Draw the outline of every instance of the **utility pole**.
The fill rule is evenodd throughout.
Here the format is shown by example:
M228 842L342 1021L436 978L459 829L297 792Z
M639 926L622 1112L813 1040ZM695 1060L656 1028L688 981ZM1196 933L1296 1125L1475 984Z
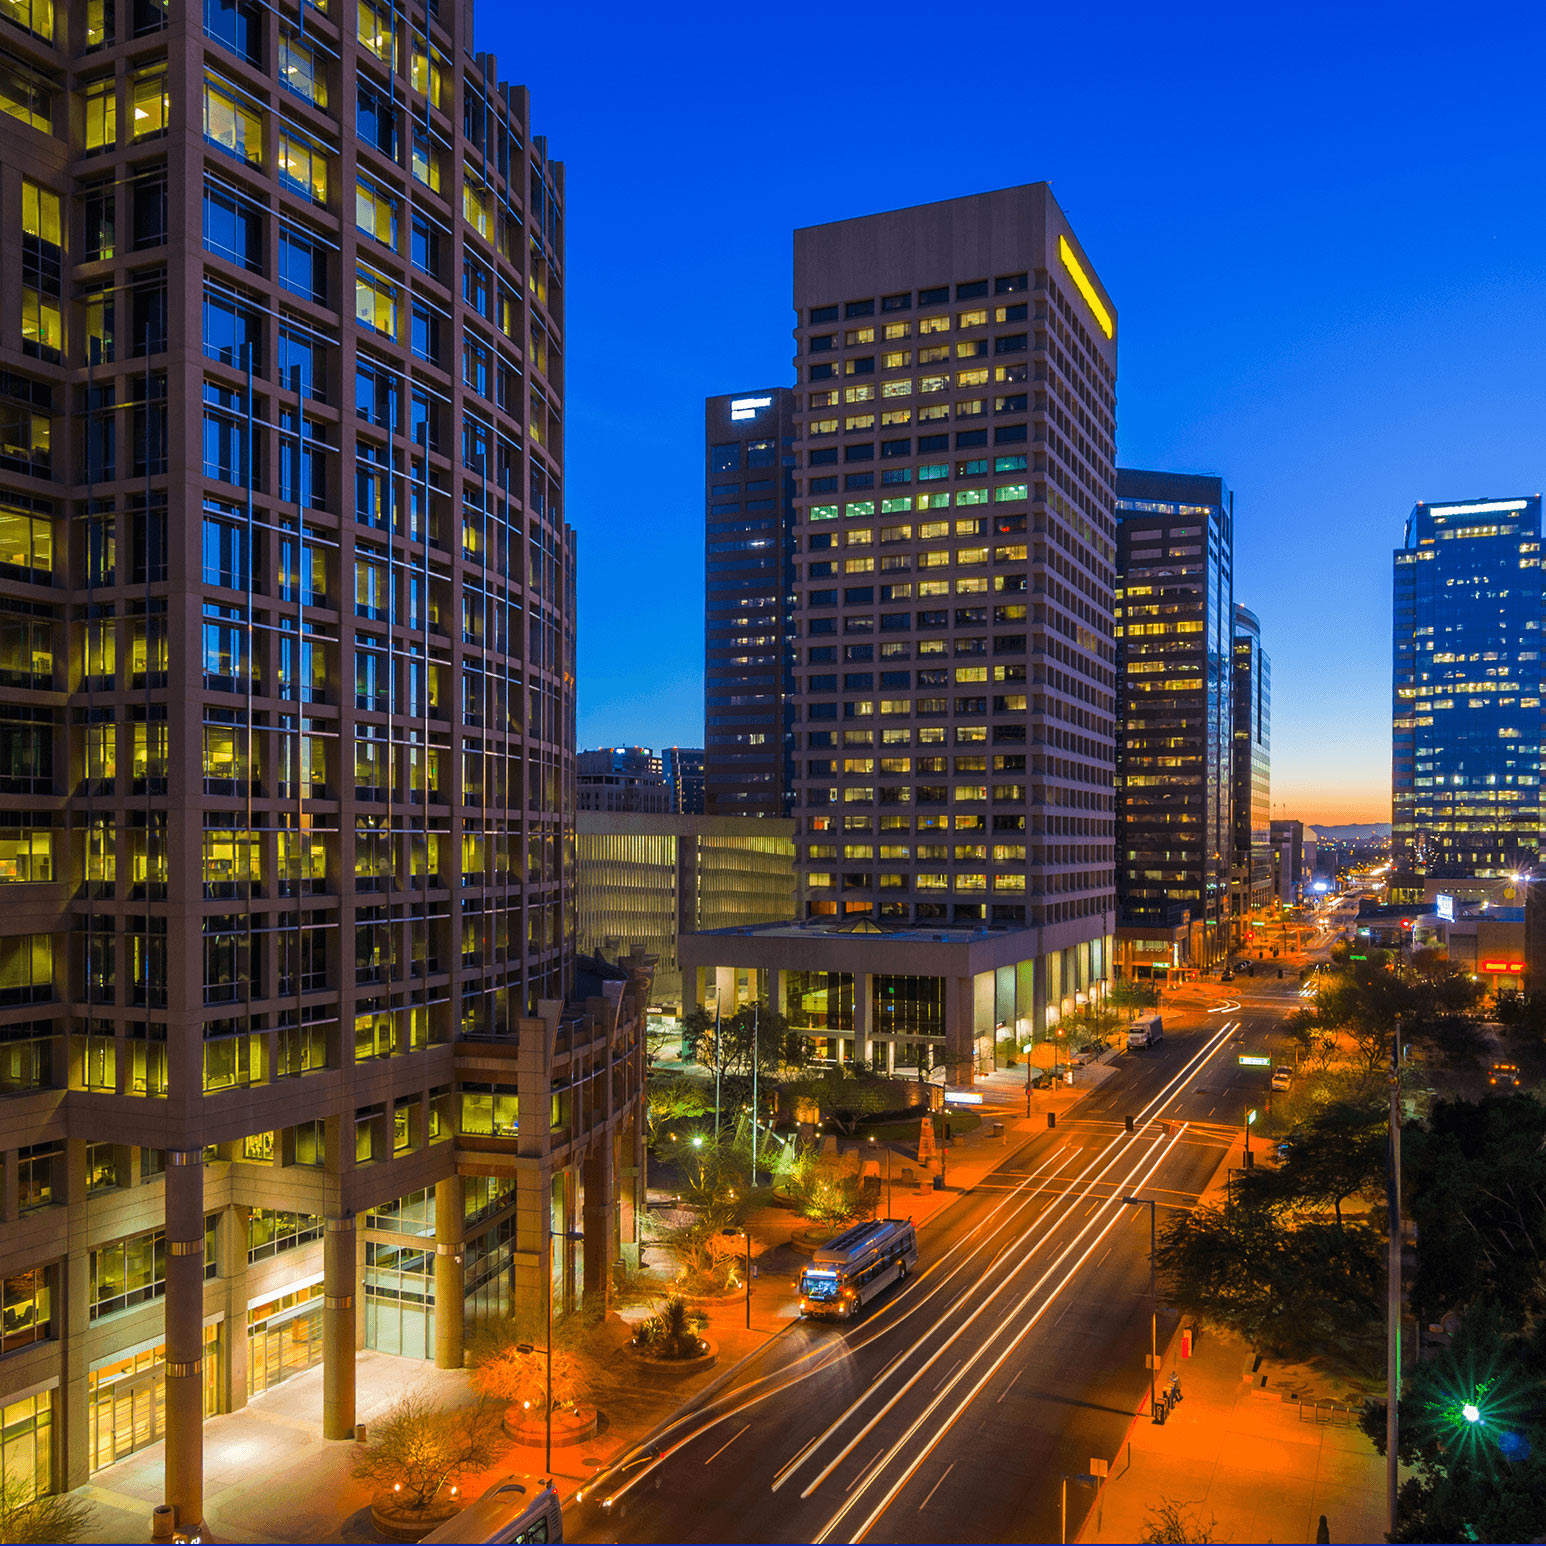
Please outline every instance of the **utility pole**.
M719 998L716 992L716 1008L714 1046L715 1051L715 1139L717 1148L720 1135L720 1123L722 1056L721 1021L721 1011Z
M1397 1524L1400 1356L1402 1243L1401 1234L1400 1153L1400 1075L1402 1060L1402 1026L1398 1015L1393 1032L1388 1079L1389 1091L1387 1200L1388 1213L1386 1490L1387 1532L1394 1536Z

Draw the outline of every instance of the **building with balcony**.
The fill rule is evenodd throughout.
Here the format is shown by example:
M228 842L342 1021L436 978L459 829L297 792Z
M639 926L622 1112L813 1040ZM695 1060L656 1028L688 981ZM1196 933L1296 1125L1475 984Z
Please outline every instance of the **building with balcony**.
M577 986L573 953L574 537L564 518L564 180L517 89L474 46L471 5L87 0L0 8L0 334L0 1380L0 1461L38 1488L73 1488L130 1451L164 1441L166 1498L189 1533L202 1519L202 1416L237 1407L320 1361L319 1431L351 1434L357 1347L459 1364L464 1322L542 1288L552 1231L584 1226L558 1266L560 1288L601 1282L628 1229L617 1200L637 1183L638 1015L648 988L631 969Z

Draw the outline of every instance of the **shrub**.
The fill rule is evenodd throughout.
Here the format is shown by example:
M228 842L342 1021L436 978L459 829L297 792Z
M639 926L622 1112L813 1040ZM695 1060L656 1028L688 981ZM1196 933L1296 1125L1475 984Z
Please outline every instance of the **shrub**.
M80 1540L92 1523L93 1510L85 1501L68 1494L44 1494L33 1497L31 1487L18 1476L0 1477L0 1540L9 1543L73 1543Z
M443 1491L468 1474L490 1467L502 1446L500 1417L481 1402L474 1408L452 1410L435 1405L422 1392L410 1390L383 1417L368 1426L369 1440L356 1448L352 1474L396 1495L399 1507L416 1512L427 1511Z
M659 1311L635 1329L633 1344L653 1357L664 1360L683 1360L699 1356L707 1351L707 1345L697 1333L706 1322L704 1317L691 1311L680 1296L670 1296L664 1300Z

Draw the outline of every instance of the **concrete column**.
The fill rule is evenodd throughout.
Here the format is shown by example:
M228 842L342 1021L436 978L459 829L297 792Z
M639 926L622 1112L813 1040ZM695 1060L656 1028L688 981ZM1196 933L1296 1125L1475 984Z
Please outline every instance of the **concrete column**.
M584 1293L600 1294L609 1307L616 1221L616 1202L610 1138L603 1133L584 1162L583 1172L584 1203L581 1224L584 1236Z
M222 1210L217 1228L217 1254L225 1296L225 1333L228 1344L222 1407L225 1411L239 1410L247 1404L250 1389L249 1342L247 1331L247 1251L249 1208L237 1206Z
M327 1219L324 1239L323 1372L323 1436L327 1439L353 1439L356 1422L355 1362L357 1329L356 1300L357 1278L355 1218L351 1215Z
M64 1279L62 1286L66 1333L62 1343L62 1385L55 1412L56 1436L56 1472L65 1491L88 1484L91 1466L88 1408L89 1252L72 1249L63 1265Z
M166 1157L165 1196L166 1289L165 1296L165 1381L166 1437L164 1482L166 1502L171 1505L179 1532L197 1532L203 1525L202 1400L204 1219L202 1150L168 1150Z
M871 1046L873 1033L872 1016L872 991L873 975L866 972L856 973L854 1009L854 1058L869 1062L874 1056Z
M1045 1040L1048 1032L1047 1024L1049 957L1044 955L1034 962L1031 980L1031 1039L1037 1047Z
M460 1175L454 1174L436 1183L435 1334L435 1360L437 1368L460 1369L465 1361L464 1329L465 1287L464 1217L464 1181Z
M945 1011L946 1019L945 1052L946 1076L949 1083L971 1086L974 1079L974 986L972 977L946 977L945 992Z

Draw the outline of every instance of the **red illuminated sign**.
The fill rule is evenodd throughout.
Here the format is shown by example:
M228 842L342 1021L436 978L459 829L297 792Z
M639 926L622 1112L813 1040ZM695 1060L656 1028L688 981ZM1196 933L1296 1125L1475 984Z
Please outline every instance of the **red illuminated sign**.
M1484 961L1480 964L1482 972L1493 973L1523 973L1525 963L1517 961Z

